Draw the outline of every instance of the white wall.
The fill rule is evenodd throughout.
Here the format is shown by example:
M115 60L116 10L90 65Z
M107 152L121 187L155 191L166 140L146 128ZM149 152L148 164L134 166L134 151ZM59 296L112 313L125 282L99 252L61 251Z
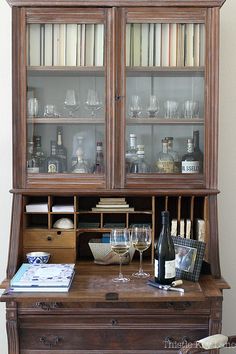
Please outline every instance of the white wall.
M225 291L224 301L223 324L223 332L227 334L236 333L236 308L235 304L236 294L236 283L235 279L236 259L235 255L236 243L236 216L235 218L236 204L236 130L236 0L227 0L221 11L221 51L220 90L220 133L219 156L219 187L221 191L219 198L219 216L221 261L222 273L225 278L231 285L232 289ZM0 215L1 227L0 250L0 279L5 278L6 263L8 250L11 204L11 196L8 192L12 184L11 178L12 172L11 164L12 160L11 155L11 10L5 0L0 0L0 43L1 47L0 60L0 150L0 164L1 168L0 183ZM4 305L0 303L0 332L1 354L7 354L7 344L5 328L5 312ZM231 350L224 351L230 354Z

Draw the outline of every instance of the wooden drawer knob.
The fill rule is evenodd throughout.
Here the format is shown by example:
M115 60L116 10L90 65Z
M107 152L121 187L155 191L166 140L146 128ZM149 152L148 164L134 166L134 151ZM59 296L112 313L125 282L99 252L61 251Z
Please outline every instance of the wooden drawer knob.
M62 307L62 303L56 302L36 302L35 307L40 308L43 310L48 311L49 311L60 308Z
M51 241L52 240L52 236L48 235L47 238L48 241Z

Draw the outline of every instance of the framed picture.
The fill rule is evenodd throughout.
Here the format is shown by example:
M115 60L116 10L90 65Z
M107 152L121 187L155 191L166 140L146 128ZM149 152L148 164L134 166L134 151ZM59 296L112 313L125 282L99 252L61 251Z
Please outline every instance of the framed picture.
M174 243L176 256L175 260L176 262L176 277L182 279L193 281L198 281L200 273L206 245L204 242L199 241L191 239L186 239L178 236L176 237L172 237Z

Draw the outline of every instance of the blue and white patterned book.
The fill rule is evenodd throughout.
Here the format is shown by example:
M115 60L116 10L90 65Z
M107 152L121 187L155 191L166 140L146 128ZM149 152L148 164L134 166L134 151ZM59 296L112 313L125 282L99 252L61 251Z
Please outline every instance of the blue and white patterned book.
M32 292L41 291L50 291L59 292L68 291L70 287L74 274L74 270L75 264L33 264L23 263L19 269L10 282L10 291L14 292L27 291L34 291Z

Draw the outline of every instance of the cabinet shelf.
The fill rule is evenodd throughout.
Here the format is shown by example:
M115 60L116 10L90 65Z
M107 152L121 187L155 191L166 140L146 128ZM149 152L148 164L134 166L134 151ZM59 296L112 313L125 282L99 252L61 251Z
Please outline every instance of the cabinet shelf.
M174 67L168 66L164 67L158 66L142 67L139 66L135 67L126 67L126 74L129 76L135 76L138 74L149 74L147 75L154 74L159 74L157 75L164 73L164 74L168 74L175 73L173 74L180 73L184 73L188 74L193 73L194 75L197 73L203 74L205 70L205 67L199 66L194 66Z
M148 124L167 125L203 125L204 123L204 118L184 119L167 119L160 117L161 118L156 117L158 118L127 118L126 122L127 122L128 125L137 124Z
M103 66L99 67L91 66L28 66L27 69L27 73L31 76L49 76L53 75L58 76L74 76L75 74L79 74L84 76L103 76L105 71L105 70Z
M67 117L47 118L41 117L38 117L34 118L27 118L27 123L30 124L105 124L105 118L86 118L80 117L82 118L76 117L75 118Z

